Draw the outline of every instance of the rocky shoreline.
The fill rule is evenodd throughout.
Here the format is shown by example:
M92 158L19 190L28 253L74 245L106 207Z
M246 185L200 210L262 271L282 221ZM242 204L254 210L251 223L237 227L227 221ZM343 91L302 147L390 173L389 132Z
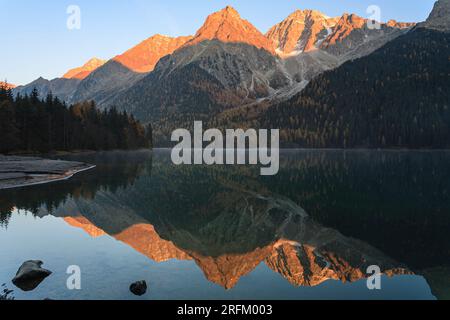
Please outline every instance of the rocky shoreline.
M92 169L96 166L84 163L59 160L53 160L35 157L4 156L0 155L0 190L7 189L31 186L69 179L75 174Z

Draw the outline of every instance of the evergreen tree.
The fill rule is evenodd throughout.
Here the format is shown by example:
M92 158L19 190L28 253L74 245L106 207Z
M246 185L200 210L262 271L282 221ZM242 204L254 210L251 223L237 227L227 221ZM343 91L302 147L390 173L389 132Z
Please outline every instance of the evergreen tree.
M450 43L450 34L419 28L398 38L366 57L346 63L337 69L326 72L312 80L302 92L288 101L269 107L259 120L261 128L281 128L281 142L285 145L315 148L329 147L350 148L450 148L450 79L450 65L449 61Z
M144 126L126 113L120 113L114 108L108 111L99 111L94 102L86 102L68 106L50 93L44 99L40 99L37 89L33 90L30 96L18 96L13 98L11 90L4 86L0 86L0 153L6 153L22 151L31 152L47 152L57 150L65 151L76 150L102 150L147 148L151 146L151 141Z

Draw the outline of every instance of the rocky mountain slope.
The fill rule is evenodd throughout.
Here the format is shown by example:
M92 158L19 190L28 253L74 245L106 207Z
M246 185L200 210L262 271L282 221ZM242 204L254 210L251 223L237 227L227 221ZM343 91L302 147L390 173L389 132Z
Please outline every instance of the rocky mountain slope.
M214 40L203 42L197 45L184 48L161 60L154 71L138 82L128 90L123 92L114 103L122 109L133 113L137 118L157 124L155 128L170 121L166 134L176 125L180 125L192 118L201 119L210 118L213 114L234 106L249 103L259 98L265 97L287 85L289 81L275 57L268 52L246 44L238 43L225 43Z
M325 153L308 152L300 159L293 153L284 154L280 162L280 174L269 181L259 179L258 171L248 167L233 167L173 166L170 160L170 152L140 153L85 154L81 161L99 164L94 175L74 177L56 189L50 185L33 188L32 192L20 190L6 193L2 212L11 212L16 208L37 213L40 217L48 214L63 218L72 226L83 229L92 236L111 236L157 262L173 259L192 260L201 268L208 279L226 288L232 288L241 278L262 263L281 275L293 285L314 286L330 279L342 281L354 281L365 278L366 263L380 265L387 276L412 272L421 276L424 269L435 275L431 285L445 289L437 266L449 266L449 256L441 254L448 248L447 232L450 221L439 212L449 212L446 200L450 170L432 170L446 163L448 156L444 156L437 162L426 152L419 152L419 157L403 152L380 153L355 151L350 158L348 150ZM412 190L419 195L411 202ZM371 186L367 185L367 179L372 179ZM400 208L398 202L406 204ZM308 208L308 215L303 208Z
M24 86L19 86L13 89L13 94L30 95L34 88L38 90L40 97L44 97L50 92L61 100L66 101L71 101L74 93L78 86L81 81L80 79L74 79L56 78L52 80L48 80L41 77L36 80Z
M335 17L331 18L318 11L312 10L306 10L302 11L298 10L279 23L272 27L266 35L275 44L277 53L281 56L285 58L321 49L337 55L341 55L355 50L366 43L372 42L378 38L382 38L386 39L384 43L390 40L389 34L394 32L398 33L399 29L407 29L413 27L415 23L403 23L392 20L387 23L380 23L380 29L373 29L369 27L370 21L354 14L345 14L340 17ZM340 45L340 50L336 50L336 45Z
M444 32L450 32L450 0L438 0L435 4L431 14L425 22L420 24L419 27L431 29Z
M353 16L345 15L340 19L327 17L316 11L297 11L285 21L270 30L267 38L273 47L269 49L267 41L261 41L264 37L255 27L245 20L230 6L209 16L194 37L178 50L160 61L153 72L109 102L133 114L140 120L153 122L156 141L166 144L171 131L176 127L189 126L190 119L207 120L213 125L215 115L226 110L255 103L263 99L276 100L286 99L303 89L310 80L324 71L335 68L347 60L369 53L402 33L403 29L384 25L380 30L369 30L366 25L367 20ZM327 41L327 48L318 45ZM298 50L298 54L293 55L291 49ZM285 34L284 39L275 36ZM280 55L273 54L276 50Z
M294 55L303 52L307 52L316 50L318 45L325 40L337 23L338 18L330 18L318 11L314 10L297 10L281 22L272 27L266 34L267 38L271 40L274 44L278 53L282 56Z
M93 58L83 65L83 66L69 70L66 74L64 74L62 78L69 79L77 79L82 80L86 78L91 73L100 67L105 64L106 61L97 58Z
M192 37L185 37L173 38L159 35L155 35L135 46L121 55L117 56L109 61L104 65L96 70L80 83L73 95L71 102L78 102L88 100L94 100L99 105L103 107L110 107L116 96L133 86L136 82L144 77L146 73L152 71L159 59L171 53Z
M320 48L337 56L348 56L343 60L349 60L371 53L365 48L369 47L372 52L394 38L402 34L402 29L409 29L415 25L412 23L400 23L393 21L387 23L380 23L380 29L369 27L370 21L354 14L344 14L338 21L326 39L320 44ZM352 55L349 57L349 52Z
M157 34L145 40L136 46L116 57L113 60L120 63L127 68L135 72L142 73L146 73L152 71L159 60L163 57L174 52L174 51L182 46L193 37L190 36L174 38Z
M161 57L171 53L192 37L184 37L172 38L159 35L156 35L144 41L122 54L106 62L95 58L91 60L82 67L73 69L68 72L61 78L57 78L50 81L42 78L40 78L29 84L17 88L15 93L28 94L36 87L41 96L45 96L50 91L61 99L69 103L74 103L89 100L93 100L101 106L110 106L109 102L114 100L115 96L130 87L140 79L147 73L152 70Z
M115 98L119 93L129 88L146 74L136 73L115 60L110 60L101 67L94 71L86 78L78 83L72 95L69 100L70 103L83 102L81 101L93 100L100 106L110 106L109 102Z
M266 113L261 119L261 126L282 128L283 143L292 143L305 147L370 147L449 148L450 134L450 118L449 91L445 89L450 87L450 66L448 59L450 48L450 34L445 26L441 25L440 12L449 6L447 1L438 3L427 21L408 33L392 41L368 56L349 62L334 70L324 73L316 78L299 94L290 100L267 109ZM442 26L438 31L436 25Z
M51 213L62 218L70 225L84 230L93 237L107 234L128 245L156 262L163 262L173 259L194 261L208 280L227 289L235 287L242 277L250 273L263 262L271 269L282 276L294 286L316 286L328 280L336 280L344 282L354 282L367 277L366 268L373 264L379 265L383 273L389 276L411 274L406 267L387 257L380 251L363 242L346 237L335 230L326 228L315 222L297 205L287 200L274 196L252 194L223 184L213 195L209 203L195 202L189 214L196 218L196 230L192 230L175 212L169 208L170 212L166 215L156 212L153 218L141 216L136 206L129 202L130 197L125 194L114 196L107 191L101 191L92 199L70 199ZM132 187L124 191L141 197L140 189ZM40 208L39 217L49 214L45 208ZM208 215L198 215L204 210L210 210ZM147 218L156 221L154 226ZM245 202L251 206L245 207ZM225 228L226 220L229 225Z
M160 60L154 71L138 82L128 90L122 92L112 103L121 109L133 113L137 118L155 123L155 133L164 139L175 126L189 125L191 118L206 119L219 112L230 107L249 103L268 96L288 85L292 82L283 66L274 54L274 50L269 47L269 42L257 29L244 19L230 6L209 16L194 38L172 54Z
M50 81L41 78L26 86L15 89L19 93L29 93L36 86L43 96L50 91L69 103L93 100L102 108L114 106L132 113L140 120L155 122L155 134L165 140L173 129L194 119L207 121L214 125L216 121L216 115L232 108L239 108L264 102L270 104L288 99L298 93L316 76L328 70L336 68L347 61L367 55L409 30L411 24L392 21L381 25L381 29L373 30L367 26L367 20L352 14L331 18L315 10L297 11L272 28L264 35L233 8L229 6L210 15L194 36L174 38L158 35L151 37L129 50L95 69L97 62L71 71L66 76L72 79L57 79Z
M202 27L197 32L193 39L187 42L185 46L190 46L198 44L203 41L208 40L218 40L225 43L243 43L254 46L260 49L264 49L269 52L274 53L273 43L263 35L259 30L246 20L242 19L238 12L230 6L227 7L208 16Z
M276 94L268 98L272 100L286 100L302 90L311 79L324 72L335 68L347 61L368 55L388 42L405 33L415 24L411 23L399 23L395 21L380 24L380 29L371 29L368 25L370 21L353 14L345 14L341 17L331 18L317 11L311 10L306 10L295 12L286 19L272 28L266 35L277 45L276 51L282 59L281 61L292 80L290 85L276 92Z

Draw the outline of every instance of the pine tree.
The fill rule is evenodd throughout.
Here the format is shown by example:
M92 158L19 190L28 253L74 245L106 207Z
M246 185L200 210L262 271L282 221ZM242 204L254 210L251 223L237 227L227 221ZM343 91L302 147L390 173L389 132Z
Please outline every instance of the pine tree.
M44 99L40 100L38 90L34 89L30 96L18 96L14 99L5 86L0 86L0 152L5 153L17 151L40 152L47 152L55 150L80 150L84 149L95 150L128 149L146 148L150 145L147 138L146 128L132 116L125 113L120 113L114 108L109 111L99 111L93 102L87 102L68 106L50 93Z

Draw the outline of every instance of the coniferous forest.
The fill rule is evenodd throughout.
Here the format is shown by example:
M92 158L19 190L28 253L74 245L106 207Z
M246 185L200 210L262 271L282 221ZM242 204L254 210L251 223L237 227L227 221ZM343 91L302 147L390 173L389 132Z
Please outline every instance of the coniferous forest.
M36 89L29 95L14 97L11 90L5 86L0 86L0 153L24 152L31 153L43 153L53 151L96 150L131 149L147 148L152 146L152 130L150 125L146 127L125 112L120 112L113 108L103 111L97 109L94 102L86 102L68 106L52 94L48 94L45 98L40 98Z
M290 100L269 108L262 118L260 126L264 128L281 128L280 138L283 144L303 147L320 148L450 148L450 34L442 32L418 28L391 42L369 56L353 61L348 62L336 69L325 73L316 78L299 94Z

